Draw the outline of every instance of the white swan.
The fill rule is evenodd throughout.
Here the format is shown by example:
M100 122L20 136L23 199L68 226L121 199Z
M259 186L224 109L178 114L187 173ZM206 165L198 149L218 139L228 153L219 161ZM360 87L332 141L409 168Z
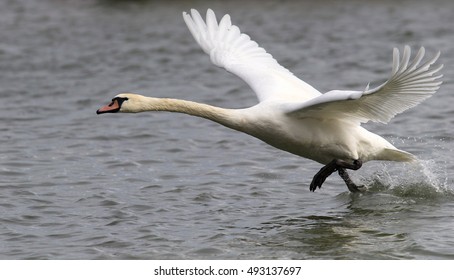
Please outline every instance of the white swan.
M350 179L345 169L357 170L366 162L371 160L408 161L416 160L414 155L396 148L383 138L361 127L361 123L370 121L386 123L397 114L415 106L436 92L442 83L440 79L443 75L435 75L443 66L433 67L440 54L426 62L421 64L425 51L422 47L410 63L410 48L405 46L401 61L398 49L394 48L392 71L388 81L373 89L366 88L362 91L351 91L335 90L322 94L311 86L294 76L290 71L278 64L276 60L247 35L240 32L239 28L231 23L230 16L225 14L218 23L213 11L208 9L205 22L196 10L191 10L191 16L183 11L183 18L194 38L215 65L221 67L243 79L256 93L259 103L253 107L242 109L226 109L183 100L147 97L135 94L125 93L117 95L110 104L98 109L97 114L118 112L133 113L148 111L167 111L183 113L208 119L219 123L227 127L252 135L277 148L305 158L311 159L325 165L314 177L310 185L311 192L321 187L327 177L337 170L351 192L359 191L362 187L355 185Z

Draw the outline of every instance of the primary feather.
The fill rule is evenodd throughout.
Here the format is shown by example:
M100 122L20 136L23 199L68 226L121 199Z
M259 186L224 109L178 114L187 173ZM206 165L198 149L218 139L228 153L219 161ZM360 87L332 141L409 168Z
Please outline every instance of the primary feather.
M438 90L442 82L440 79L443 75L434 75L444 66L432 67L440 55L440 51L431 59L421 65L420 64L425 52L422 46L419 51L411 63L410 62L411 51L409 46L405 46L402 59L399 63L399 50L394 47L393 58L393 64L390 78L384 84L372 89L367 88L363 91L346 91L336 90L328 92L316 98L300 104L292 104L288 109L288 114L301 118L314 118L321 117L326 118L330 116L337 119L343 119L362 123L370 121L385 123L389 122L395 115L415 106L431 96Z
M218 25L214 12L209 8L207 12L206 21L205 23L197 10L192 9L190 15L183 11L183 17L191 33L196 41L205 53L209 54L211 62L216 66L221 67L243 79L255 92L260 102L267 100L303 101L308 100L321 95L321 93L308 84L294 76L289 70L282 66L268 53L247 35L241 32L238 27L232 24L229 15L223 16Z

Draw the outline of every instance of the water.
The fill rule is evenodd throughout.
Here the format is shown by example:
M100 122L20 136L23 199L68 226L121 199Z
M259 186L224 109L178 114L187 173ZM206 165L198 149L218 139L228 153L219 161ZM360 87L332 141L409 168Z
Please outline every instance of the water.
M454 33L449 24L454 13L452 1L341 1L259 1L199 2L174 1L159 3L151 1L55 1L14 0L0 2L0 190L0 259L403 259L454 259L454 194L452 152L454 146L453 71ZM395 145L420 157L420 165L370 162L353 175L353 180L368 185L369 191L362 195L351 195L337 175L329 178L322 189L312 193L308 190L310 180L321 165L274 149L257 140L201 119L172 113L96 116L95 111L119 92L130 91L152 96L180 98L233 108L252 105L257 101L244 82L211 65L189 34L180 13L192 7L203 10L211 6L218 14L230 13L234 22L296 74L322 91L333 89L361 89L369 82L376 84L385 80L390 70L392 47L410 44L415 48L424 44L429 55L442 50L444 84L436 95L419 106L395 118L389 125L367 124L368 128L392 141Z

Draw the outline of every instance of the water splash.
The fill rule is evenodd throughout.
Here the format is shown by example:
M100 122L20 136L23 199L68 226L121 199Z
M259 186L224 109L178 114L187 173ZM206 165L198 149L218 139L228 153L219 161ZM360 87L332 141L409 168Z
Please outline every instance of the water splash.
M369 175L363 176L362 181L367 187L369 192L385 192L400 197L420 199L436 199L440 198L454 199L454 188L449 183L447 168L447 163L441 163L434 160L419 160L418 162L405 164L395 163L380 163L379 171Z

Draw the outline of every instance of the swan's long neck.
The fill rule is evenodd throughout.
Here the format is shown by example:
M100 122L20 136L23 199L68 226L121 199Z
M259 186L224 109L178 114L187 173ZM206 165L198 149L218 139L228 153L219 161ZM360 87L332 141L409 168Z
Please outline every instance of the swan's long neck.
M203 118L208 119L233 129L240 130L244 130L243 121L243 114L240 113L243 109L226 109L205 104L185 100L165 98L158 98L141 96L139 103L135 104L134 110L125 112L131 112L160 111L164 111L182 113Z

